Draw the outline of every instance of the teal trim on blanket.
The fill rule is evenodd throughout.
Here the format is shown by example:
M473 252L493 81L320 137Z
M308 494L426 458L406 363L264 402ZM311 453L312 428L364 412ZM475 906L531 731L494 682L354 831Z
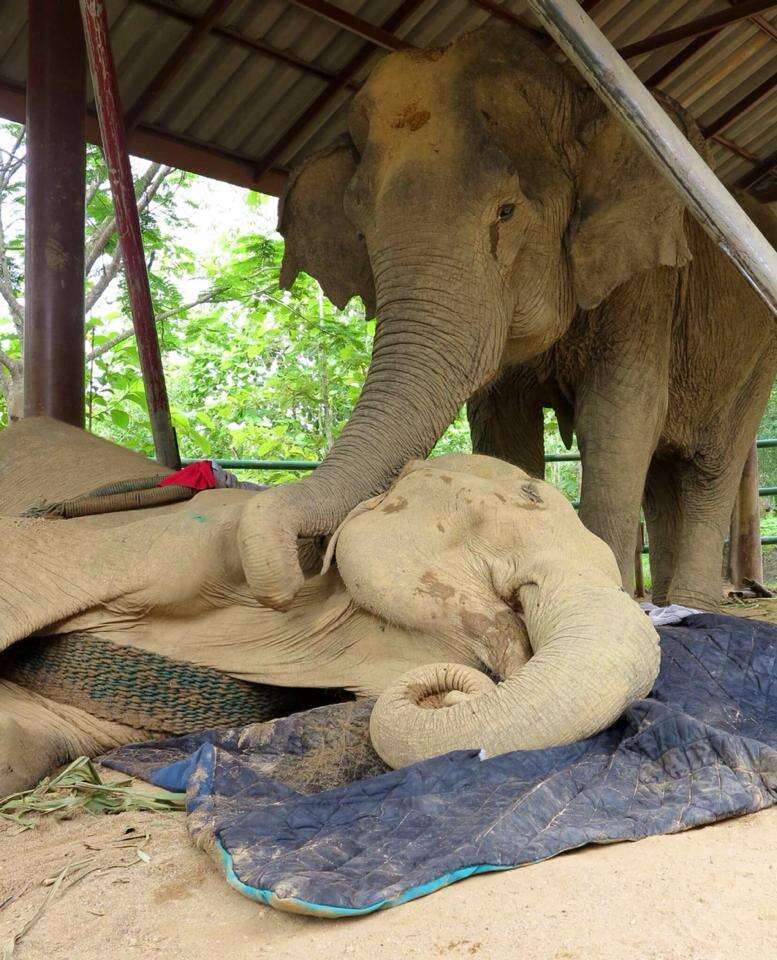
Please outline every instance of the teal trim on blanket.
M506 866L482 864L463 867L428 882L412 888L393 898L377 901L365 907L351 908L313 903L296 897L282 898L269 889L252 887L240 880L235 872L231 854L225 849L220 840L216 840L216 846L218 850L227 881L231 886L250 899L281 910L325 918L338 918L364 915L378 910L396 906L432 893L448 885L477 874L515 869L512 865Z

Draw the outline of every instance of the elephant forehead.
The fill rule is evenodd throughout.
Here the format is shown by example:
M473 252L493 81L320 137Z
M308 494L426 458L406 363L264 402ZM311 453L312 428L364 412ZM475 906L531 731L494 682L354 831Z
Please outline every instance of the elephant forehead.
M349 116L352 135L361 149L364 139L364 123L368 124L370 144L388 154L400 153L408 146L416 153L423 153L425 148L437 154L455 146L461 148L465 125L450 123L453 112L460 100L457 78L461 73L459 58L449 51L430 50L397 53L386 58L371 75L363 89L354 99Z

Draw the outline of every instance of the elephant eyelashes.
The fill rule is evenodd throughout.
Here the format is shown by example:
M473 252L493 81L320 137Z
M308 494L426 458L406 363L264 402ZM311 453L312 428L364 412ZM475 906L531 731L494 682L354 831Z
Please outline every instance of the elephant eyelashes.
M500 206L497 212L497 219L500 221L504 221L511 218L515 210L515 203L505 203Z

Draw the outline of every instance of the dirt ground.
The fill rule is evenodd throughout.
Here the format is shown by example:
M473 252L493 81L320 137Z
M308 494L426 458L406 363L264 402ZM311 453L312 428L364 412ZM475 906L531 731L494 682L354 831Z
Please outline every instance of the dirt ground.
M0 958L4 948L52 893L39 919L16 945L13 960L101 960L119 955L123 960L270 960L334 960L343 957L390 960L407 957L551 960L755 960L774 954L777 938L777 807L763 812L676 835L584 849L514 871L471 878L423 899L363 918L331 921L284 914L254 903L230 888L208 856L193 848L186 833L183 814L138 813L99 817L82 813L70 821L41 820L35 829L20 833L17 825L0 822ZM777 601L761 601L725 611L777 621ZM55 892L46 883L77 862L91 872L67 890L68 876Z
M777 808L674 836L588 848L518 870L468 879L429 897L361 919L326 921L285 914L251 902L229 888L207 856L192 847L185 832L182 814L124 814L113 817L82 815L70 822L48 822L17 837L13 829L0 828L0 903L31 886L0 911L0 941L2 945L31 917L49 889L40 882L57 874L68 861L96 855L84 845L108 847L107 864L117 859L136 860L133 865L90 874L70 890L59 893L15 950L17 960L99 960L119 956L124 960L258 960L334 960L343 957L390 960L407 957L548 960L757 960L772 954L777 938L777 902L774 895L777 865ZM151 836L144 846L149 862L130 856L116 857L113 844L129 826Z

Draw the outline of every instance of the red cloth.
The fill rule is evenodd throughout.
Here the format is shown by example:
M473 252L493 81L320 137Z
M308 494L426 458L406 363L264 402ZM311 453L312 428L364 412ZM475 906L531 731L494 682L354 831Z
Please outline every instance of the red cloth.
M216 488L216 482L210 460L203 460L188 465L159 481L157 486L161 487L169 485L181 485L198 491Z

